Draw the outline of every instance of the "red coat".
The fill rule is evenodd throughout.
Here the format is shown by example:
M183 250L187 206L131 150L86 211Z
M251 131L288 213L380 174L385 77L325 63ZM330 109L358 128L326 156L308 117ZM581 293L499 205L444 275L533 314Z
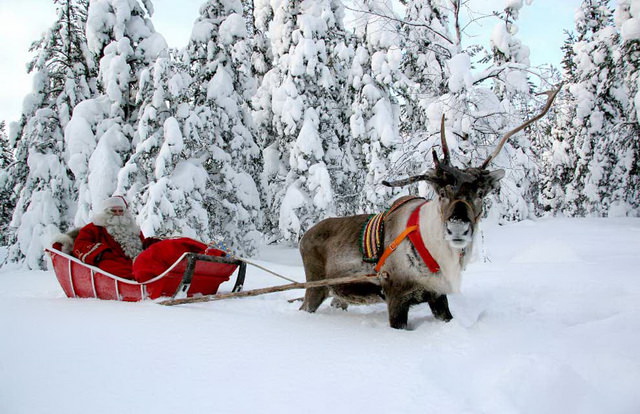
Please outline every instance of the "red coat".
M126 255L119 244L107 231L105 227L100 226L90 223L79 231L74 243L73 251L73 255L86 263L100 268L108 272L121 277L132 279L132 259ZM141 232L140 237L144 248L157 240L154 239L146 239ZM97 263L96 260L100 255L100 259Z

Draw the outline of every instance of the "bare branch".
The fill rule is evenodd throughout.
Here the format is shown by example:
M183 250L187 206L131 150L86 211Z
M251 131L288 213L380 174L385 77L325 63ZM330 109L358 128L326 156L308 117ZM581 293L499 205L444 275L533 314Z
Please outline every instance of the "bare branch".
M411 22L394 17L368 10L362 10L351 8L345 5L344 8L347 10L359 13L368 14L386 19L395 22L405 25L416 27L421 27L425 28L443 39L449 43L453 45L454 43L453 41L443 34L425 24L419 23Z

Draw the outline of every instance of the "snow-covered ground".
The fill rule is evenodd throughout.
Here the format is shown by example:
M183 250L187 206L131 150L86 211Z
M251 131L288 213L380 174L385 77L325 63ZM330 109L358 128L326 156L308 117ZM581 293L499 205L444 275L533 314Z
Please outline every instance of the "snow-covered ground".
M449 297L454 320L447 324L434 320L425 304L411 309L409 332L389 329L385 306L352 307L346 312L323 305L315 315L297 311L300 304L286 301L303 293L295 291L224 301L167 307L151 302L131 303L65 298L52 272L0 269L0 413L368 413L640 413L640 219L551 219L491 227L484 230L484 253L465 271L462 294ZM266 248L259 263L300 281L304 279L297 250L282 248ZM248 271L246 289L286 283L252 267Z

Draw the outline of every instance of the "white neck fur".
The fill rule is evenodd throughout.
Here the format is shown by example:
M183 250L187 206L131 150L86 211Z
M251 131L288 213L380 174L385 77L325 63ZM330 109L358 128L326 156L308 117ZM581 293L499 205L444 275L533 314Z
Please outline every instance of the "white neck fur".
M454 293L460 291L461 279L461 272L466 264L469 252L473 244L473 241L464 249L457 249L452 247L444 237L444 224L442 221L442 216L440 204L437 200L432 200L421 207L419 219L420 223L420 232L425 245L433 257L441 267L442 283L449 286L441 286L442 293Z

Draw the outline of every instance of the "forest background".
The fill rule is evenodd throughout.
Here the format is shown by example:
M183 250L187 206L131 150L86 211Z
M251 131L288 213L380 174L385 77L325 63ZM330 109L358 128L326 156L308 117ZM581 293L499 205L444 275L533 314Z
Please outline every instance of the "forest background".
M419 173L431 167L431 150L439 146L440 120L443 115L454 162L463 166L478 166L502 135L539 111L545 97L538 94L565 82L562 92L549 116L511 139L493 164L508 171L499 193L489 200L488 219L499 222L549 215L586 216L637 216L640 211L639 177L640 97L640 0L583 0L576 14L575 29L565 36L562 67L531 67L528 48L517 36L518 13L526 6L522 0L506 0L504 9L494 12L489 48L474 43L467 34L463 11L473 16L479 2L454 0L411 1L263 0L215 0L203 2L186 48L171 48L153 25L151 0L54 0L58 18L47 32L33 44L29 71L34 74L34 88L24 101L21 119L7 127L2 121L0 139L0 244L10 246L5 261L19 262L32 269L45 267L43 249L57 233L88 223L95 203L116 192L131 199L144 234L166 236L181 234L204 240L224 239L239 254L252 255L263 242L295 243L308 227L326 216L383 211L392 199L404 193L381 186L381 180ZM427 186L417 186L409 190L429 197Z

